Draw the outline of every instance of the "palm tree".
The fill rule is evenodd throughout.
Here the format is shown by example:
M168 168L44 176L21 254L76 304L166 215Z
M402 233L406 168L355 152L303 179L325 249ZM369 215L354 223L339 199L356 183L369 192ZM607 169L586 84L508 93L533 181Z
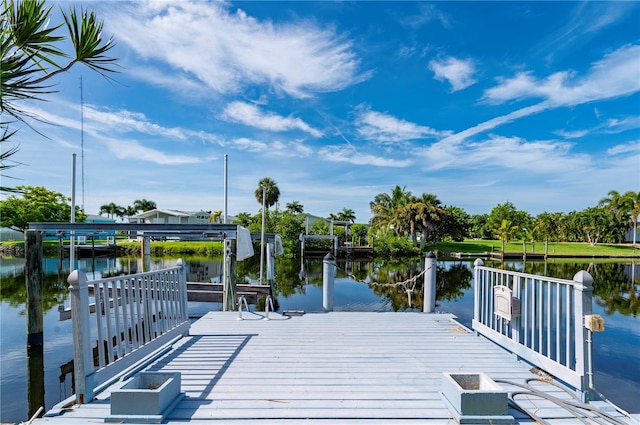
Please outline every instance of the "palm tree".
M134 208L138 211L144 212L153 210L157 208L157 206L155 202L150 200L143 199L139 199L134 201Z
M266 209L276 204L279 200L280 192L275 181L268 177L264 177L259 183L258 187L255 191L254 194L259 204L263 205L263 188L265 195L265 202Z
M501 224L500 227L494 230L497 235L501 241L502 247L502 254L504 257L505 247L505 242L507 242L515 235L519 228L520 227L512 225L511 221L504 219Z
M370 204L371 210L374 216L371 220L372 230L385 233L392 229L397 236L402 235L408 226L399 219L398 211L410 201L411 197L411 192L407 191L405 187L396 186L392 191L390 195L386 193L378 194Z
M304 209L302 204L301 204L297 201L293 201L291 202L286 204L286 210L294 214L299 214L303 213Z
M98 20L94 12L83 9L79 13L74 9L61 13L65 24L50 25L52 7L47 7L44 0L4 0L2 6L2 20L0 20L1 44L1 61L0 68L2 72L1 85L0 114L11 119L0 121L0 143L7 142L16 131L9 131L10 120L22 121L33 116L22 108L26 101L34 100L43 101L43 96L54 92L49 83L58 74L67 71L78 63L82 63L107 78L107 73L117 72L113 65L117 59L106 55L114 45L111 38L107 40L102 39L103 21ZM8 164L4 162L16 152L17 148L5 150L0 159L0 170L5 170L17 164ZM64 25L69 35L52 35ZM61 47L68 45L73 46L73 52L70 56ZM62 59L67 63L58 63Z
M421 247L424 247L429 236L435 227L437 222L440 222L446 214L445 209L441 207L441 202L436 195L423 193L419 201L422 207L419 211L418 217L421 219L422 231Z
M249 213L245 212L239 212L241 213L237 214L235 219L233 223L241 226L247 228L251 225L253 218Z
M110 202L112 203L102 205L100 208L99 214L101 215L104 213L108 215L108 217L113 219L115 215L116 216L120 217L124 215L124 208L115 204L116 203Z
M624 196L628 201L630 205L630 213L633 224L633 245L636 245L636 239L637 231L638 219L640 215L640 191L638 192L629 191L624 194Z
M123 209L123 215L129 217L136 215L138 212L138 210L133 206L128 206Z
M345 221L349 222L354 223L356 218L355 213L352 209L344 208L343 208L341 212L338 213L338 219L341 221Z

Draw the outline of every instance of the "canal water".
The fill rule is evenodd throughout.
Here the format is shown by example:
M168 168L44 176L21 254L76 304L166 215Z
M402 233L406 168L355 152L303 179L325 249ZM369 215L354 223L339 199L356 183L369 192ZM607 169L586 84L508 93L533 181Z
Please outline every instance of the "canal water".
M50 257L43 260L44 287L44 349L42 353L27 352L24 267L24 258L2 257L0 271L0 423L15 423L26 421L41 405L47 409L73 394L71 369L72 345L71 320L61 321L58 309L69 305L66 277L70 274L68 261ZM639 264L616 262L581 263L557 260L552 262L516 262L505 264L508 268L535 274L571 279L578 270L587 270L594 278L593 312L605 318L605 332L594 334L594 363L596 388L621 408L632 413L640 413L640 280ZM421 311L423 297L421 279L415 285L410 278L419 274L422 269L422 259L395 261L338 261L334 306L335 311ZM276 266L275 300L277 310L303 310L309 313L322 311L322 259L278 259ZM461 323L470 327L473 313L473 265L471 261L437 261L437 311L455 313ZM138 257L79 259L75 268L86 271L91 279L142 271L142 262ZM189 281L220 281L222 272L220 258L186 258ZM256 283L258 279L259 262L255 258L237 263L238 282ZM222 306L212 303L189 303L191 316L197 317L211 310L219 310ZM176 259L152 259L151 270L175 265ZM490 266L501 267L497 264L486 263Z

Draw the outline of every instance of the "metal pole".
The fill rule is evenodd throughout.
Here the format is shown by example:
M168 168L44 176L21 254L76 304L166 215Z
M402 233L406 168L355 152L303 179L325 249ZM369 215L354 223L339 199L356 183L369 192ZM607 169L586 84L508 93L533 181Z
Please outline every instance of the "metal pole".
M436 289L436 257L432 251L429 251L425 259L424 289L423 300L423 312L427 313L431 313L435 311Z
M75 224L75 202L76 180L76 156L75 152L72 156L72 185L71 208L71 218L70 222ZM75 269L75 231L71 230L70 233L70 266L69 270L72 271Z
M228 196L227 194L228 174L227 166L228 162L228 156L226 153L224 156L224 184L223 197L224 201L223 208L224 206L223 217L223 223L227 225L227 208L228 204L227 200Z
M334 301L334 283L336 271L335 258L330 252L323 258L323 308L325 312L333 311Z
M265 217L266 195L266 189L263 185L262 190L262 216L261 239L261 243L260 264L260 268L259 283L263 285L263 269L264 251L265 229Z

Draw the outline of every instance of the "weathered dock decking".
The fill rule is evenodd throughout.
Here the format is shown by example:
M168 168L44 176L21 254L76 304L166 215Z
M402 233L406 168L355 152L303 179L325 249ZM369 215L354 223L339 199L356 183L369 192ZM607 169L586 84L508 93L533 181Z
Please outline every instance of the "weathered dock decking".
M520 385L539 377L530 366L486 339L473 333L455 321L451 314L395 313L321 313L292 317L271 313L269 321L263 320L264 313L243 313L244 320L239 321L237 312L210 312L192 324L189 335L178 341L171 350L148 365L147 370L181 372L184 397L164 422L171 424L202 424L214 422L238 424L313 423L417 423L452 424L456 423L439 394L443 372L483 372L496 381L506 380ZM37 424L75 424L100 423L110 415L110 389L98 394L93 402L64 410L61 415L41 418ZM551 424L579 424L574 414L543 398L532 395L515 396L520 405ZM555 386L535 380L530 384L545 395L569 399L568 395ZM537 422L511 406L509 412L518 424L532 424ZM635 423L601 402L596 402L625 423ZM516 386L501 383L508 391L523 391Z

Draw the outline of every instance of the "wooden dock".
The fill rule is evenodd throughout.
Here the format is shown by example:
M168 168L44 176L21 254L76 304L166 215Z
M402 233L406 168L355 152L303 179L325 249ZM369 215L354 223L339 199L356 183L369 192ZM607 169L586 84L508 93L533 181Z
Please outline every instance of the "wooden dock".
M238 320L238 312L210 312L192 324L189 336L182 338L167 353L148 364L147 370L181 372L183 398L163 423L192 425L214 423L250 424L350 423L405 424L411 423L456 424L440 394L443 372L483 372L509 391L525 391L519 385L532 385L532 394L513 397L521 408L528 410L546 422L537 422L510 403L509 412L517 424L580 424L574 413L546 399L552 395L568 401L569 394L546 382L543 374L481 336L475 334L455 321L451 314L397 313L318 313L292 317L271 313L269 321L264 320L264 313L243 313L244 320ZM110 394L113 386L100 393L91 403L48 412L47 417L37 420L36 424L70 425L103 422L110 414ZM624 417L604 402L594 402L589 406L603 409L595 414L601 416L605 410L619 421L601 423L635 423L632 419ZM585 417L594 413L584 412Z

